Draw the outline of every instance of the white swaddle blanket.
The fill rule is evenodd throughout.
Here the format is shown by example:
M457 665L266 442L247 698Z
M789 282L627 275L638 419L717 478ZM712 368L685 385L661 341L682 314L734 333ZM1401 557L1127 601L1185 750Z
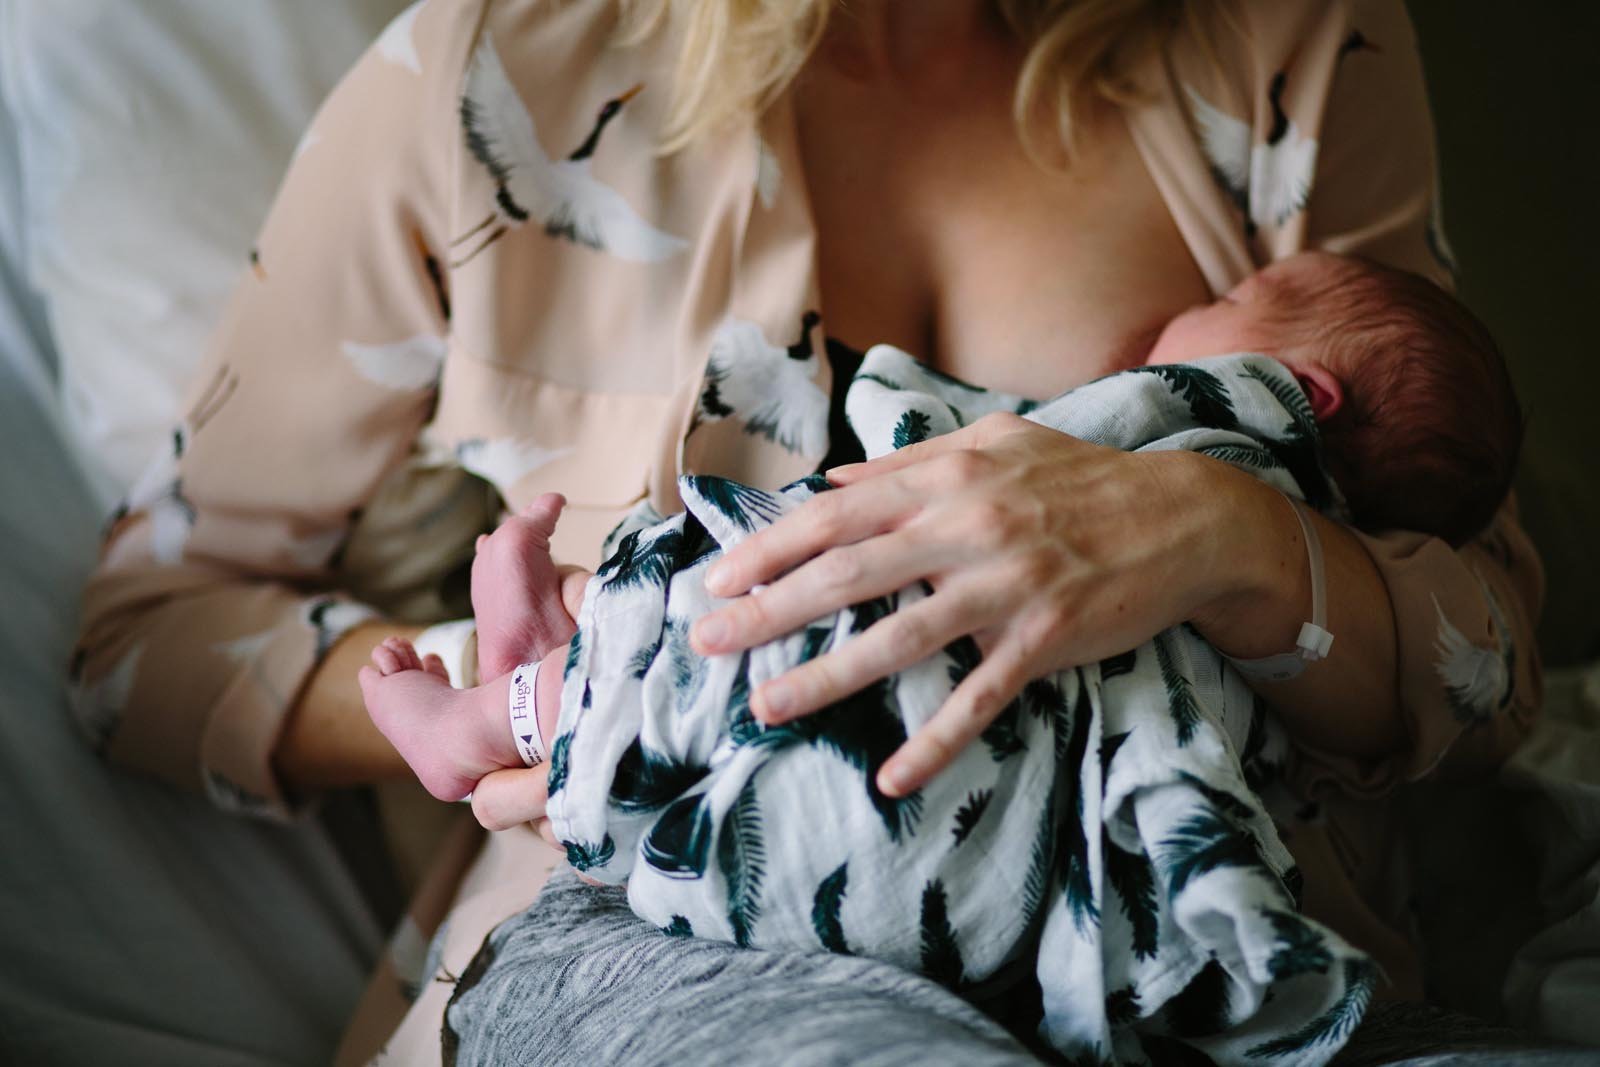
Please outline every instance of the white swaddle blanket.
M697 658L687 647L688 625L716 605L703 589L704 569L723 551L827 486L815 475L774 494L715 477L682 478L688 513L620 528L616 550L590 583L566 670L560 724L552 748L549 814L574 866L603 881L627 882L631 907L669 933L881 957L960 989L1020 965L1037 980L1044 1038L1078 1063L1140 1063L1178 1039L1220 1063L1324 1063L1343 1043L1370 1001L1374 970L1367 957L1297 911L1294 867L1253 787L1270 778L1284 745L1259 701L1207 643L1182 626L1116 658L1037 680L940 776L913 796L894 800L875 790L875 772L904 739L935 713L980 655L968 638L812 717L767 729L749 715L750 690L928 594L920 585L849 608L742 655ZM847 416L870 457L966 424L989 411L1008 410L1090 441L1125 449L1190 449L1236 464L1292 496L1336 506L1338 495L1322 471L1310 409L1289 372L1264 356L1235 356L1111 375L1041 405L961 384L883 346L869 351L847 394Z

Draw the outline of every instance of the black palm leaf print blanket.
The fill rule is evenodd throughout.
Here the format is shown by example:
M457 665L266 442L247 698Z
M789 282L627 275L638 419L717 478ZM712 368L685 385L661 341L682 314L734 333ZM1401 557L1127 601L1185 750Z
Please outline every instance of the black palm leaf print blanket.
M574 866L605 882L627 882L631 907L670 935L716 938L747 946L868 955L917 971L957 990L1019 965L1037 979L1041 1035L1075 1063L1142 1064L1176 1041L1221 1064L1323 1064L1341 1047L1370 1002L1375 971L1368 957L1299 912L1297 873L1258 794L1284 753L1284 740L1249 689L1203 639L1180 626L1119 657L1034 681L952 766L917 794L897 800L875 790L875 772L980 660L968 639L811 717L769 729L749 714L751 689L928 595L921 585L852 607L744 654L699 658L687 648L688 625L715 606L703 589L704 569L722 552L827 487L815 475L773 493L719 478L686 476L679 485L689 510L668 519L645 514L613 534L614 551L590 583L565 677L560 725L552 747L549 814ZM1292 375L1264 356L1235 356L1113 374L1043 404L972 388L883 346L869 351L847 394L847 416L870 457L961 426L1002 409L1097 443L1125 449L1194 449L1239 466L1287 493L1338 508L1337 492L1324 474L1308 406Z

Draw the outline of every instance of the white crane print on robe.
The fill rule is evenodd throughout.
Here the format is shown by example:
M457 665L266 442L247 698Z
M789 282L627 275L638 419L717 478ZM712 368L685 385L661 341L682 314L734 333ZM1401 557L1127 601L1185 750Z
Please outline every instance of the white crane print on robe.
M526 438L475 438L460 442L454 448L455 461L464 469L495 486L503 495L530 473L570 453L572 448L553 449L541 446Z
M179 471L179 464L193 431L187 423L181 423L173 429L169 443L144 471L131 489L119 515L131 511L143 512L148 525L150 550L154 558L163 563L176 563L180 561L196 520L195 510L183 494Z
M1312 186L1318 150L1317 140L1306 136L1284 112L1280 103L1286 74L1276 73L1268 93L1274 120L1264 143L1252 146L1252 130L1247 123L1211 105L1191 87L1185 87L1198 126L1202 148L1218 181L1246 217L1246 233L1253 236L1258 226L1281 226L1306 206Z
M413 34L414 22L427 0L418 0L391 21L375 43L379 54L389 62L407 69L416 74L421 74L422 68L420 58L416 48Z
M164 563L180 562L196 521L196 511L183 492L180 471L181 461L191 440L231 397L237 388L238 377L225 363L217 369L184 418L173 429L168 446L164 447L136 481L112 518L113 524L131 512L143 512L148 525L149 546L153 558Z
M713 340L698 412L704 422L735 416L742 420L745 432L760 435L803 457L821 459L828 447L829 397L815 381L819 363L811 336L821 317L814 311L803 316L798 340L786 348L769 343L759 324L731 317L718 330Z
M1434 603L1439 621L1435 650L1439 656L1434 667L1446 689L1448 703L1459 721L1472 724L1484 723L1510 700L1515 667L1515 648L1497 599L1480 579L1498 644L1496 648L1483 648L1474 644L1449 621L1435 596Z
M320 661L344 633L364 622L378 617L378 613L366 605L329 596L318 598L306 604L303 610L303 622L315 632L315 656Z
M491 230L475 247L451 264L458 268L510 230L533 220L542 225L546 233L632 262L655 262L674 256L688 247L688 241L650 226L617 191L590 175L590 163L604 129L644 86L638 85L604 104L587 139L564 160L552 160L540 144L533 120L514 88L490 39L486 35L473 54L460 111L468 147L497 183L496 211L451 243L458 249L486 230Z
M137 673L137 666L144 646L138 645L124 655L108 673L93 683L87 682L80 677L74 678L69 693L69 705L76 724L97 752L103 752L117 729L127 705Z
M205 768L203 778L206 794L213 804L221 810L242 815L260 815L280 810L278 806L265 797L248 791L214 769Z
M759 201L765 209L770 210L775 205L782 179L782 170L776 155L770 145L758 135L756 139L756 170L755 185Z
M442 338L429 334L421 334L401 341L384 344L363 344L346 340L341 346L343 353L362 377L375 384L401 391L417 390L433 386L436 382L446 356L446 343Z
M251 634L225 641L214 643L209 646L210 650L225 656L231 661L237 663L246 663L255 659L267 646L275 635L276 631L270 629L257 633Z

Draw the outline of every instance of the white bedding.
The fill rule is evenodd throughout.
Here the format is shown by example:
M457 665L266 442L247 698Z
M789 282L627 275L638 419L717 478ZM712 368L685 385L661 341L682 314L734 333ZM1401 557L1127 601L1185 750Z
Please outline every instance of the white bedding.
M41 302L24 282L15 137L0 98L0 782L0 1062L26 1064L242 1065L326 1062L380 947L380 931L318 826L272 827L222 817L199 800L106 769L72 733L64 704L64 672L77 616L78 591L94 557L101 511L87 477L62 437L56 394L56 363Z

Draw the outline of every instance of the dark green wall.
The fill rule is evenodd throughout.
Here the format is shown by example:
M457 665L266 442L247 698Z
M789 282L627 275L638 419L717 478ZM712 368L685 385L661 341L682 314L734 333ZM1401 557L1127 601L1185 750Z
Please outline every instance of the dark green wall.
M1546 558L1550 582L1541 640L1549 665L1600 655L1600 265L1600 156L1595 143L1600 134L1600 5L1586 2L1505 3L1413 0L1408 4L1418 32L1438 134L1446 229L1460 265L1459 293L1492 329L1511 362L1522 402L1531 419L1519 484L1525 519Z

